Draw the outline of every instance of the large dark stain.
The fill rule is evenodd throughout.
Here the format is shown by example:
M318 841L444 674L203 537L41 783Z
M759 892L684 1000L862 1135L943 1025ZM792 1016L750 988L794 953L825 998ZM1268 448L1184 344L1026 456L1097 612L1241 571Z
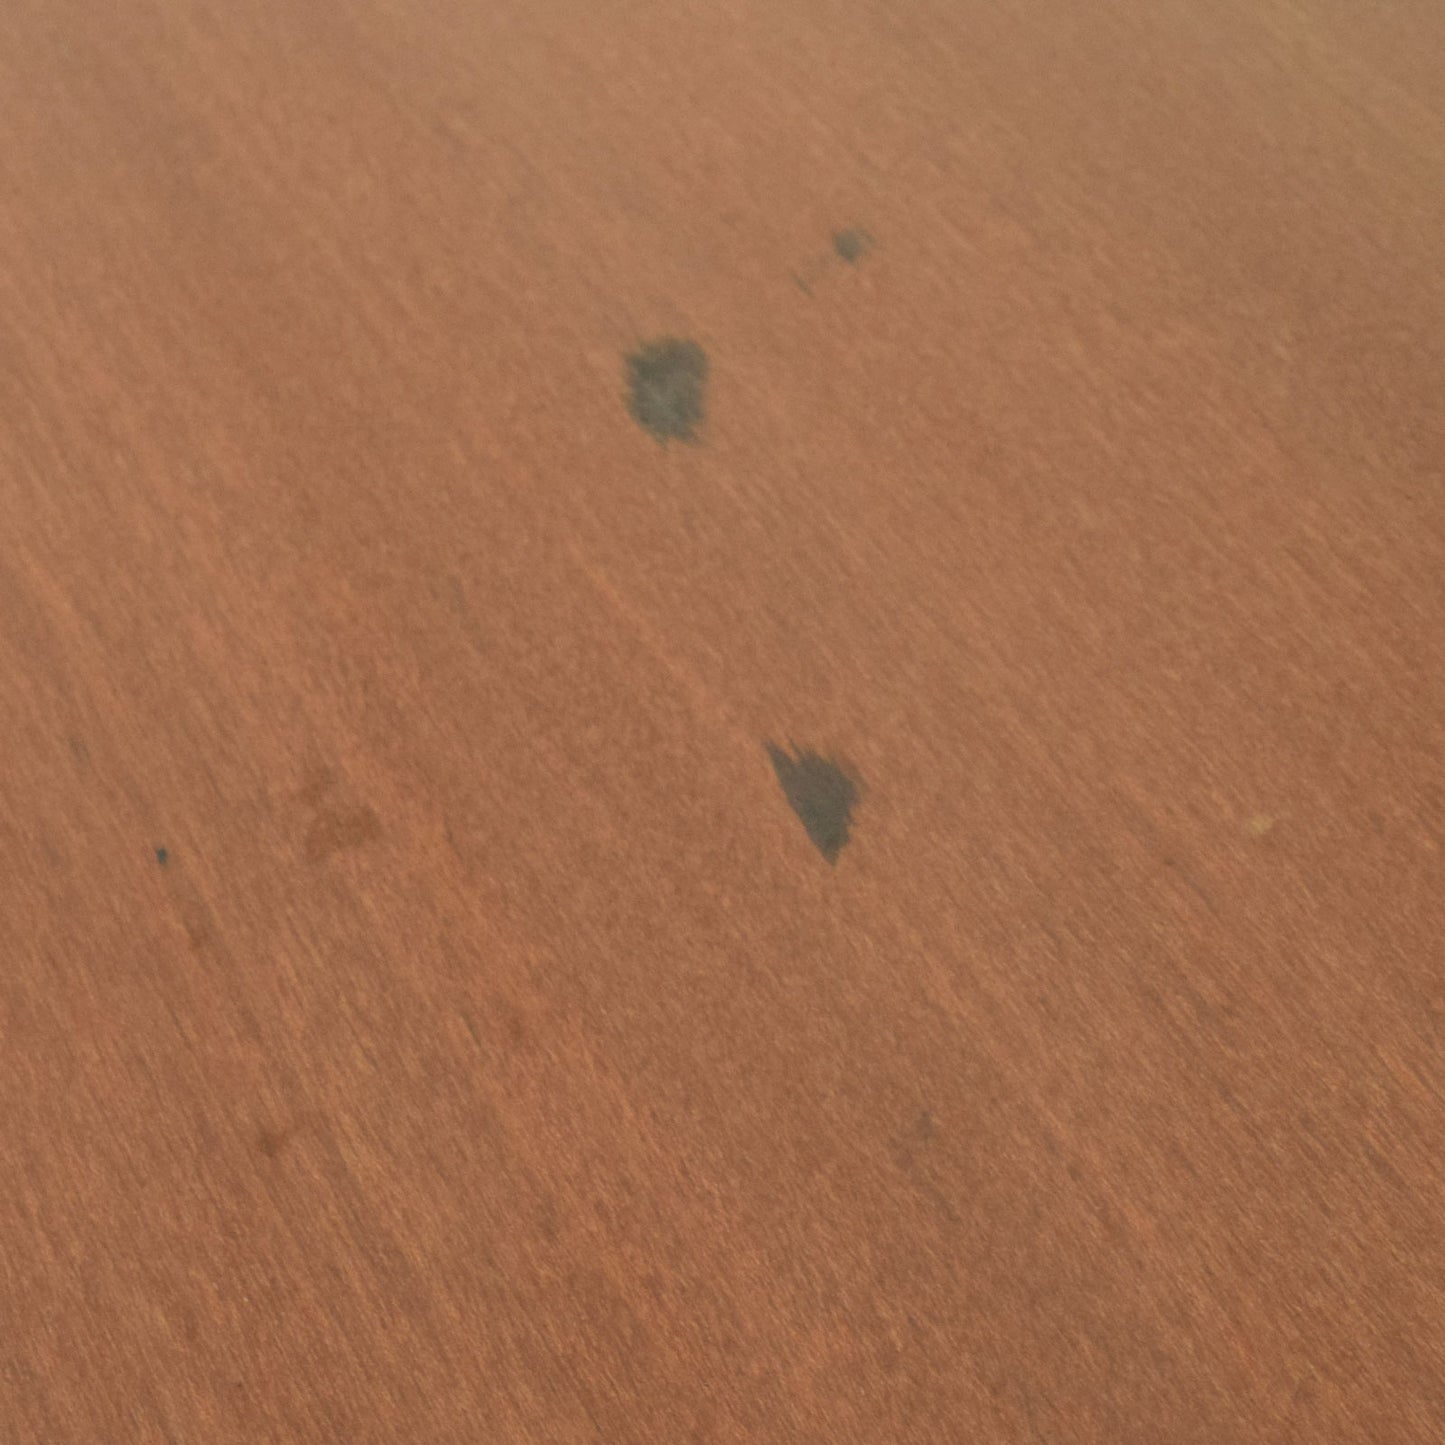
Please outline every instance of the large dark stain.
M835 232L832 238L834 250L838 257L850 265L856 265L872 247L873 239L868 232L860 228L849 228Z
M802 822L810 839L830 864L835 862L849 838L852 811L859 798L859 787L838 763L809 750L796 751L795 755L768 742L767 751L787 801Z
M694 341L666 337L647 344L626 358L629 389L628 407L634 419L663 444L670 440L697 441L697 429L704 420L704 393L709 364L704 350Z

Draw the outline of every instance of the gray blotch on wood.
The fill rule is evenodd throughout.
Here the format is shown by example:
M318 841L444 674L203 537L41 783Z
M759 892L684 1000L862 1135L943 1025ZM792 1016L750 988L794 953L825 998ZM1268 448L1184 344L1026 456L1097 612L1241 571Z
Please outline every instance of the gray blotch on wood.
M626 358L629 410L634 419L664 445L670 440L696 441L698 428L704 420L704 395L709 366L705 352L696 342L675 338L664 338L648 343Z
M838 763L809 750L788 751L770 742L765 746L787 801L802 823L809 838L828 862L834 864L848 841L853 810L860 796L858 785Z

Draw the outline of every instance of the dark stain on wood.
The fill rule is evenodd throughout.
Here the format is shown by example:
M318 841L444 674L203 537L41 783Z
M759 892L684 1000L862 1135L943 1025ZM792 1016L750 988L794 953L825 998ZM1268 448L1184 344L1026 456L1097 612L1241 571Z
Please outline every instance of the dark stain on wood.
M670 440L697 441L697 430L704 420L704 394L709 364L703 349L694 341L666 337L647 344L626 358L629 391L628 406L634 419L664 445Z
M858 785L839 763L810 750L790 752L768 742L767 751L786 799L802 823L810 839L829 863L834 863L849 839L853 810L861 796Z
M367 806L353 809L327 811L316 817L307 830L304 847L308 861L318 863L340 852L360 847L377 839L382 833L381 822L374 810Z

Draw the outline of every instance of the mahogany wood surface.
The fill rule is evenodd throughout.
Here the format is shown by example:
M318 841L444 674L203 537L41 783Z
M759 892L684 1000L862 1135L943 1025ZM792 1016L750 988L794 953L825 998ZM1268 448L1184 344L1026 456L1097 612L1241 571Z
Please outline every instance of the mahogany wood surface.
M752 1442L882 1445L1439 1445L1445 1424L1445 6L1433 0L6 0L0 11L0 1440L18 1445L548 1445Z

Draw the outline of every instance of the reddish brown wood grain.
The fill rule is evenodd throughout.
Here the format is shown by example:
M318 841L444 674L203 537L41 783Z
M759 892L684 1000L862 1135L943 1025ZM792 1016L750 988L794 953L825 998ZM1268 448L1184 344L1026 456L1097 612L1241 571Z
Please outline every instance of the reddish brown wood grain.
M1445 11L1425 1L685 0L9 0L0 77L0 1440L67 1442L1040 1442L1431 1444L1445 1437ZM706 355L701 424L669 382L629 407L627 359L670 337Z

